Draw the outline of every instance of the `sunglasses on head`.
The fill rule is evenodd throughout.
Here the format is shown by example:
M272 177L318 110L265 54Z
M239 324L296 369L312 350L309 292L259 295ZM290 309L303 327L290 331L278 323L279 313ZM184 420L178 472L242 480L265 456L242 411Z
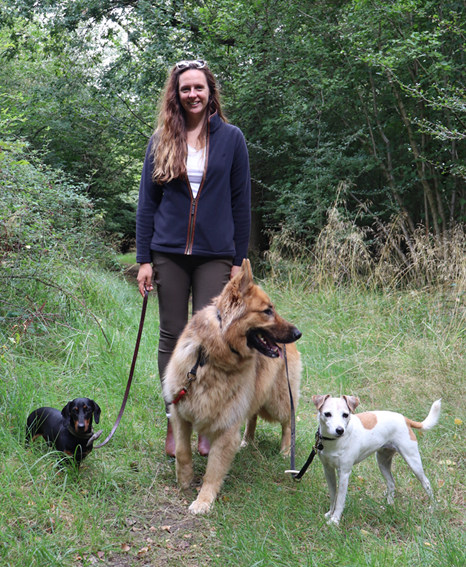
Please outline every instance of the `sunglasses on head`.
M202 69L206 66L206 62L203 60L183 60L176 63L175 66L178 70L182 70L190 68L198 69Z

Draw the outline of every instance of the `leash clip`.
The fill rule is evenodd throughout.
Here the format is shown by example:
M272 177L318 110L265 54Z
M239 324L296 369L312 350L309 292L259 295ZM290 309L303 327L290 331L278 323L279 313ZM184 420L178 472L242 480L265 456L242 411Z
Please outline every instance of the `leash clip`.
M195 369L192 370L187 372L187 375L188 385L196 379L196 372L192 371Z
M286 474L291 474L296 481L300 481L300 478L296 478L296 475L298 475L300 471L298 470L290 469L283 472Z
M87 447L91 445L94 441L100 437L103 432L103 430L99 430L98 432L94 433L93 434L89 439L86 444Z
M320 430L318 429L315 435L315 444L313 448L316 452L322 451L324 447L322 443L322 437L320 433Z

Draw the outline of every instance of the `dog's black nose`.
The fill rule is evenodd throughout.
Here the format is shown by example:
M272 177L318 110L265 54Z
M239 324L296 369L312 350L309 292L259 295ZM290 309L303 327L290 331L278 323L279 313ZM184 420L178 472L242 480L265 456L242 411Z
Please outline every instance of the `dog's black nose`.
M338 427L337 429L336 427L336 433L338 436L342 436L344 432L344 429L342 427Z
M302 334L299 330L300 329L295 328L293 332L294 337L294 341L292 342L299 340L297 339L301 338Z

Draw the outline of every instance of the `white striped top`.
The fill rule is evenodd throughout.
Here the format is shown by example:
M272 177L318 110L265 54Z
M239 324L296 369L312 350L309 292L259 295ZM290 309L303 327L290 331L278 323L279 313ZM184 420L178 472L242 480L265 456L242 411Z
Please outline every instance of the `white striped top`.
M205 148L201 148L200 150L196 150L188 145L187 168L187 173L188 177L191 187L194 199L196 198L203 175L204 171L205 161Z

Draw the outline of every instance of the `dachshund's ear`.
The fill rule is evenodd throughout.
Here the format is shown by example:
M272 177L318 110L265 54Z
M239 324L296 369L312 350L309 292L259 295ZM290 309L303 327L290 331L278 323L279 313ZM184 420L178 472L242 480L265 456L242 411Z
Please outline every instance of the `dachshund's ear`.
M70 414L71 406L73 402L71 401L66 404L66 405L61 411L63 418L68 419L70 418Z
M94 418L96 423L98 424L100 419L101 409L98 404L94 401L92 400L94 407Z

